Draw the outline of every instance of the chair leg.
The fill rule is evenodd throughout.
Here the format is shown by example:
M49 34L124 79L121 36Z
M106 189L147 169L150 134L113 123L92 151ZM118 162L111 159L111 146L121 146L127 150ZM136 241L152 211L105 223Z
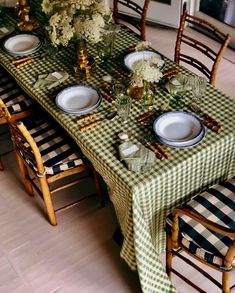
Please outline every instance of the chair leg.
M57 222L55 213L52 201L52 199L49 187L45 176L44 176L40 178L39 179L39 180L43 197L47 212L49 220L49 221L53 226L57 225Z
M28 180L29 176L28 171L21 156L16 152L16 155L18 162L20 170L24 183L26 189L30 196L33 196L34 195L33 190L33 188L29 179Z
M100 182L99 175L93 167L92 170L93 168L93 172L95 183L96 188L98 196L100 201L101 207L104 207L105 203L104 205L104 198Z
M0 155L0 171L3 171L4 169L3 163Z
M230 281L231 273L229 272L223 272L222 275L222 293L230 293Z
M170 278L171 278L172 262L173 255L172 250L172 246L173 248L172 242L171 235L168 235L167 233L166 244L166 272L169 277Z

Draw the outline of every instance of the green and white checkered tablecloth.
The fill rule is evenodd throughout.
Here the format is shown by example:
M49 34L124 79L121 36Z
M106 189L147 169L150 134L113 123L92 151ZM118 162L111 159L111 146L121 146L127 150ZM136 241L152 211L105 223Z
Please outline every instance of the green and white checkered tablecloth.
M44 59L35 58L34 62L24 67L18 69L10 62L15 58L0 50L0 64L8 70L29 95L45 108L73 138L101 175L109 187L111 200L114 206L124 237L124 241L121 251L121 255L131 268L138 271L143 292L176 292L168 278L159 260L158 255L165 250L165 236L164 229L165 217L177 205L187 200L196 193L221 179L227 178L235 175L235 132L234 128L235 114L235 102L208 84L206 92L202 102L202 109L224 124L224 129L219 135L207 129L205 139L197 146L187 149L168 149L174 160L157 161L156 166L150 171L140 174L129 171L119 159L117 150L118 142L117 133L126 131L130 133L134 141L149 134L150 129L137 123L136 119L142 112L140 105L134 101L132 106L130 118L127 124L122 125L117 117L110 121L104 120L95 127L83 133L79 132L79 127L76 121L77 116L64 113L57 108L54 97L56 92L68 86L78 83L71 75L75 58L73 47L61 49L55 60L48 57ZM70 75L69 79L54 90L36 89L32 86L39 74L53 72L56 71L67 71ZM126 30L121 30L118 34L114 52L114 56L118 56L137 41L136 37ZM111 72L114 64L107 62L101 67L98 61L95 71L86 83L99 87L103 76ZM102 104L96 112L98 118L103 118L108 109L116 107L103 100ZM157 101L169 101L170 96L160 88L157 94ZM166 69L177 66L171 61L166 59ZM95 47L89 47L89 53L95 57L96 53ZM179 68L184 74L189 74L185 69ZM13 21L8 17L9 22Z

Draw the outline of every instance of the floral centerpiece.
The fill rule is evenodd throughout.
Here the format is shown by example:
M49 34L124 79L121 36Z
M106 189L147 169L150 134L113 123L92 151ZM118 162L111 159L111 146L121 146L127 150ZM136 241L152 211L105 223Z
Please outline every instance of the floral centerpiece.
M112 22L112 13L110 9L103 3L99 0L68 0L64 1L58 0L42 0L42 10L45 14L49 16L48 28L47 27L52 44L56 46L59 45L67 46L70 40L74 38L83 38L87 41L93 43L98 43L102 38L102 34L105 27L108 23Z
M146 60L144 59L136 62L133 66L133 72L131 77L130 84L129 92L130 96L137 100L142 100L142 104L146 106L151 106L153 102L154 94L153 88L153 84L158 82L163 76L163 75L159 68L161 68L163 64L164 61L159 59L155 57L150 58L152 59Z

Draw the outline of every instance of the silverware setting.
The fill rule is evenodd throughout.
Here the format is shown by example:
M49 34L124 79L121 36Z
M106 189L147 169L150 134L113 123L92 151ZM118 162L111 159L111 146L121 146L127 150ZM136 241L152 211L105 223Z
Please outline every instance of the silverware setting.
M88 124L84 125L80 127L80 132L85 132L85 131L90 129L96 126L105 120L111 120L117 115L117 111L113 111L106 113L107 114L103 117L105 118L101 118ZM87 121L91 120L97 117L96 113L93 113L77 119L76 121L79 125L80 124Z
M195 104L192 104L188 106L190 110L191 110L200 117L201 121L205 126L211 130L216 133L220 133L224 126L224 125L211 116L211 115L204 112L203 112L199 106Z
M140 139L139 141L146 147L154 153L159 160L167 159L171 160L173 159L171 155L166 151L164 147L153 139L153 137L149 137L148 139Z

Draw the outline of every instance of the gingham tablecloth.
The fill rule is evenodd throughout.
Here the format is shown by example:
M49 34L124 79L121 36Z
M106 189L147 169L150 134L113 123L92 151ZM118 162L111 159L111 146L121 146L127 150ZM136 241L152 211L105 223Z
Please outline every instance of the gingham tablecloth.
M72 77L72 68L75 61L73 46L61 49L55 59L48 57L44 59L40 58L35 58L34 62L24 67L18 69L10 62L15 58L0 50L0 64L6 68L28 94L40 104L53 116L78 144L84 153L90 160L108 185L110 192L110 198L114 206L124 237L124 241L121 251L121 257L127 262L131 269L138 271L143 292L176 292L159 260L158 255L165 250L165 236L164 227L166 215L177 205L187 200L193 195L212 184L235 175L235 133L234 129L235 115L235 102L208 84L202 103L202 109L224 124L224 130L219 134L214 133L210 130L206 130L206 136L200 144L188 149L168 149L174 160L157 161L156 166L150 171L140 174L129 171L119 159L117 150L118 142L117 133L124 131L130 132L132 140L136 141L140 138L146 136L150 133L150 129L137 123L136 119L142 112L141 107L137 102L133 102L130 118L127 124L122 125L117 117L110 121L105 119L97 126L83 133L79 132L79 127L76 122L77 116L64 113L57 108L54 97L56 92L70 85L80 82ZM69 79L54 90L49 90L40 88L34 89L33 84L39 74L53 72L56 71L67 71L70 75ZM114 56L119 56L132 45L137 43L136 36L122 29L118 34L114 52ZM113 67L113 63L107 62L101 66L97 63L95 71L86 83L99 87L103 76L109 74ZM116 106L103 100L101 107L96 111L97 117L102 119L106 112ZM160 88L156 97L157 102L169 102L170 96ZM166 70L177 65L166 59ZM88 47L91 55L96 56L95 47ZM186 74L190 74L182 68L179 69ZM9 23L13 20L8 18Z

